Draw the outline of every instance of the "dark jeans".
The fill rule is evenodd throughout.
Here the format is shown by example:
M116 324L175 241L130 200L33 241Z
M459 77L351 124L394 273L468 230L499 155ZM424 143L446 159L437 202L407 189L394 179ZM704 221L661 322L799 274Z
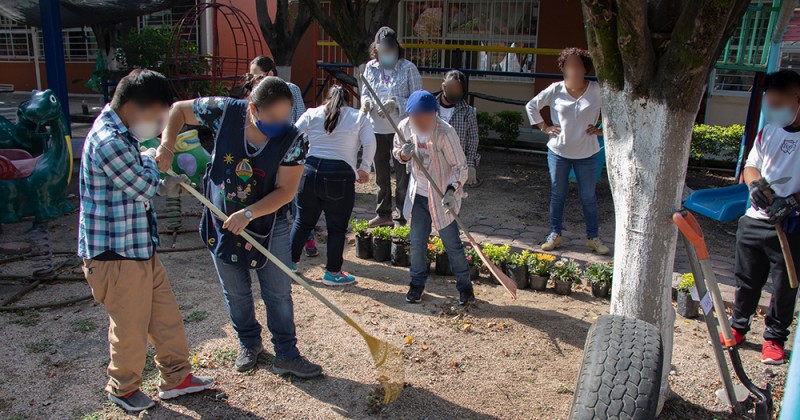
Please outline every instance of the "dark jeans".
M376 183L378 187L376 212L378 216L387 217L392 217L392 206L391 171L390 161L394 161L394 167L396 184L395 199L395 206L398 216L395 220L404 224L405 220L403 214L404 203L406 196L409 179L409 175L406 171L406 166L402 164L393 157L391 153L393 146L394 134L375 134L377 145L374 161L376 173Z
M788 273L775 227L764 221L744 216L739 219L736 241L735 266L734 271L737 283L734 306L731 318L732 327L742 333L746 333L749 329L752 317L757 308L762 290L768 279L772 281L773 291L765 320L764 339L775 340L782 343L788 338L798 290L790 288ZM793 260L800 263L800 231L787 234Z
M415 195L411 214L410 251L410 266L411 285L420 286L425 286L428 274L427 246L432 227L432 220L428 205L428 198L420 195ZM456 287L458 291L464 291L472 289L472 284L469 273L469 268L465 255L463 243L460 237L460 231L455 221L438 232L442 241L449 260L450 267L456 279Z
M262 344L261 332L262 328L255 316L251 282L251 271L255 271L259 282L261 295L266 307L266 317L268 328L271 333L276 359L289 360L299 357L295 328L292 295L292 279L274 264L270 262L262 269L252 270L245 267L227 264L218 259L212 253L212 258L216 267L233 327L242 345L251 349ZM290 261L288 224L278 220L273 229L269 250L282 262L288 265Z
M352 168L344 161L309 157L306 161L303 174L296 199L297 212L291 234L291 253L292 261L296 262L300 260L301 252L309 234L314 228L323 210L325 214L328 234L327 247L327 261L326 270L334 273L341 271L346 234L355 199L355 174Z
M596 198L597 168L598 163L596 155L583 159L570 159L561 157L548 149L548 163L551 180L550 219L550 231L561 234L563 227L563 220L564 210L569 190L569 178L570 170L574 169L578 186L580 201L582 206L586 227L587 238L597 238L599 234L599 219L597 202Z

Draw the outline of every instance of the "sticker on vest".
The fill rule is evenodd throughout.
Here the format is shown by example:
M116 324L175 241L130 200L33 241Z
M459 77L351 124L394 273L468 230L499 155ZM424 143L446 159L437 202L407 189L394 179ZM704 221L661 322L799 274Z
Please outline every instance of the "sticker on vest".
M233 163L234 161L234 157L229 153L227 153L224 157L224 162L229 165Z
M256 260L252 260L251 263L251 267L255 267L254 268L257 266L257 262Z
M249 242L245 244L245 250L250 251L252 248L252 246Z
M209 238L208 241L207 240L209 246L214 246L215 242L215 238L211 237L213 238Z
M252 177L253 173L253 169L249 161L249 159L245 158L238 163L236 167L236 174L242 181L246 182Z
M238 261L238 256L236 254L232 254L234 255L231 255L231 262L235 263L236 262Z

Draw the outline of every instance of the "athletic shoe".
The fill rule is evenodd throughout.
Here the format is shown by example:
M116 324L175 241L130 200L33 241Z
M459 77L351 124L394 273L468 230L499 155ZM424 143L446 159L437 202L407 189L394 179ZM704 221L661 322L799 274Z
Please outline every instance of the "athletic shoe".
M561 234L555 232L551 232L547 237L545 242L541 246L542 251L551 251L561 246Z
M304 247L305 251L305 255L308 257L314 257L319 255L319 252L313 239L309 239L306 243Z
M766 340L762 346L762 363L772 365L780 365L784 364L784 360L785 354L783 345L777 341L773 340Z
M245 372L251 370L257 365L259 358L264 352L264 348L260 345L251 349L244 346L240 345L239 353L235 362L235 369L239 372Z
M459 304L463 306L473 302L475 301L475 297L474 292L472 288L469 289L464 291L460 291L460 293Z
M740 333L736 330L737 329L731 328L732 334L734 341L734 346L738 345L745 341L745 335L744 335ZM719 335L721 344L725 347L725 341L724 337L721 332Z
M589 248L596 253L600 255L605 255L609 254L610 250L607 246L603 244L599 237L594 238L588 238L586 243Z
M322 374L322 367L309 361L304 356L299 356L290 360L282 360L276 359L273 363L273 372L279 375L287 374L288 373L301 378L312 378Z
M370 220L369 223L369 227L386 226L391 226L395 223L394 222L392 218L388 216L376 216L376 217Z
M108 399L125 410L131 412L139 412L150 408L154 406L155 402L138 389L123 396L116 396L110 393L108 395Z
M418 303L421 299L424 290L424 286L410 285L409 290L406 296L406 301L409 303Z
M195 376L190 373L181 384L171 389L158 392L159 399L166 400L193 393L196 393L208 389L214 385L214 378L205 376Z
M346 273L342 271L337 272L333 273L328 271L326 271L322 279L322 283L327 286L338 286L351 284L356 282L355 277Z
M300 272L299 266L299 262L292 262L289 267L292 272L299 274Z

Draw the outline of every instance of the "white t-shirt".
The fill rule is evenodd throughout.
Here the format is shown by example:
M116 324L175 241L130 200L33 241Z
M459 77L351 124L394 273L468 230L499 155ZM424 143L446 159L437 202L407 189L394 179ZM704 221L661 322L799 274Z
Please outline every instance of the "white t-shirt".
M295 124L300 132L308 136L309 148L307 155L323 159L330 159L346 161L355 170L359 169L369 172L372 165L376 148L376 141L372 126L366 115L351 107L346 106L341 109L339 119L335 128L332 133L327 133L324 128L325 114L325 106L308 109ZM362 164L357 168L357 154L363 144Z
M453 114L455 107L456 106L445 107L440 104L439 111L439 115L442 120L449 123L450 120Z
M767 181L772 182L788 176L788 181L782 184L770 185L776 196L787 196L800 191L800 153L798 149L800 145L800 132L790 132L783 128L768 124L763 127L757 138L748 156L745 166L757 169ZM762 210L757 210L751 206L746 211L746 215L751 218L764 220L769 218Z
M416 141L416 152L423 162L424 167L428 168L430 164L430 159L431 159L428 147L428 143L431 137L427 136L421 136L414 134ZM415 173L416 187L416 194L429 197L429 181L416 166L414 166L415 170L419 173Z
M596 135L590 135L585 132L589 125L595 126L598 121L601 110L600 86L597 82L591 81L583 95L576 99L569 94L563 81L552 84L529 101L526 105L526 109L531 125L539 124L544 120L540 113L541 109L550 106L552 123L561 127L561 133L557 135L551 135L547 145L550 150L562 157L570 159L584 159L592 156L600 150L599 143Z
M392 98L391 94L396 78L396 71L388 69L383 69L380 77L374 88L378 96L384 102ZM378 104L374 104L371 111L370 115L375 133L380 134L395 134L394 129L386 118L380 116L378 112L380 108ZM390 114L394 121L399 121L399 110L395 110Z

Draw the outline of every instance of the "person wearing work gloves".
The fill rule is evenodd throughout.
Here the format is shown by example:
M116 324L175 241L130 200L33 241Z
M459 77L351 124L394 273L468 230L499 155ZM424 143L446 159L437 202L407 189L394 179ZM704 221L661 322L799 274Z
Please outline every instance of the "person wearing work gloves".
M394 121L399 121L404 118L407 100L413 92L422 88L422 79L415 65L402 57L404 50L398 41L396 32L388 27L382 27L377 32L371 48L372 59L366 65L364 72L365 77L381 99L382 103ZM375 104L367 89L362 89L361 100L361 109L370 116L376 138L377 145L374 164L376 173L377 195L376 217L370 220L369 227L397 224L402 225L406 223L402 212L408 186L408 175L394 159L396 187L395 196L395 204L396 218L392 218L391 162L393 158L391 154L394 135L394 130L379 106Z
M480 183L477 177L476 169L480 160L478 149L479 140L477 120L475 110L464 99L467 93L467 83L466 76L461 71L452 70L445 74L442 86L442 92L438 95L439 109L439 117L454 128L460 140L462 148L466 157L468 166L468 174L466 186L478 186Z
M758 135L755 143L748 156L743 173L744 181L749 185L751 206L739 220L737 230L734 273L737 283L731 320L732 331L736 344L743 342L759 303L761 292L769 278L772 283L772 295L765 318L764 342L762 348L762 362L766 364L783 364L785 358L784 345L789 335L794 313L797 290L790 287L789 277L775 225L781 223L791 248L791 255L796 264L800 262L800 232L797 228L800 185L800 167L798 163L800 139L800 75L791 70L782 70L767 75L764 81L764 102L763 113L766 123ZM772 182L772 200L761 190L764 181Z
M78 234L78 254L83 260L83 271L96 301L104 305L110 320L108 332L110 356L107 372L110 378L106 387L108 399L128 411L137 412L153 407L154 401L140 390L149 341L155 349L155 362L160 374L158 397L164 400L207 389L215 383L212 377L193 376L189 358L190 354L182 317L166 272L156 252L158 241L157 219L151 202L156 194L178 196L180 189L179 182L189 182L186 176L167 177L162 184L155 160L156 148L140 153L137 143L159 136L172 100L170 84L163 75L150 70L136 69L121 79L116 88L112 101L100 112L86 138L82 154L79 179L80 211ZM164 155L172 155L172 149L164 149Z
M240 341L240 350L234 366L239 371L251 370L266 356L261 337L262 327L256 319L250 272L255 271L266 308L267 325L271 333L275 356L273 371L279 374L290 373L303 379L321 375L322 368L300 355L297 344L292 295L292 279L275 264L271 262L239 234L246 231L265 247L286 266L291 265L287 213L288 205L295 196L303 171L305 148L303 138L291 122L292 92L284 81L274 76L266 76L255 85L246 101L223 97L206 97L176 102L171 109L168 124L162 137L162 147L171 148L183 124L202 125L212 130L215 140L212 158L204 178L204 193L206 198L227 215L226 220L219 219L207 209L203 214L200 226L201 237L207 245L216 268L233 327ZM170 162L158 161L159 166L167 167Z
M460 294L459 303L463 306L475 299L464 249L458 226L451 212L457 214L460 210L463 185L467 178L468 165L455 130L437 116L439 105L434 95L422 89L413 93L408 99L405 111L409 116L398 124L404 138L395 135L394 141L393 156L406 166L410 179L403 215L410 221L410 286L406 296L407 303L418 303L421 299L427 279L427 247L432 227L438 231L448 256L451 269L456 279L456 287ZM414 153L418 156L444 196L440 198L413 158Z
M597 82L584 79L593 68L592 59L587 51L576 48L567 48L562 51L557 61L565 80L550 85L527 103L526 110L531 124L536 126L549 136L547 157L551 180L550 215L550 232L541 247L545 252L560 247L565 205L568 196L570 169L574 170L586 226L587 246L599 255L609 254L610 250L599 238L599 217L596 193L598 162L596 154L600 151L598 137L603 133L596 127L601 111L600 87ZM546 122L539 111L549 106L552 125Z

